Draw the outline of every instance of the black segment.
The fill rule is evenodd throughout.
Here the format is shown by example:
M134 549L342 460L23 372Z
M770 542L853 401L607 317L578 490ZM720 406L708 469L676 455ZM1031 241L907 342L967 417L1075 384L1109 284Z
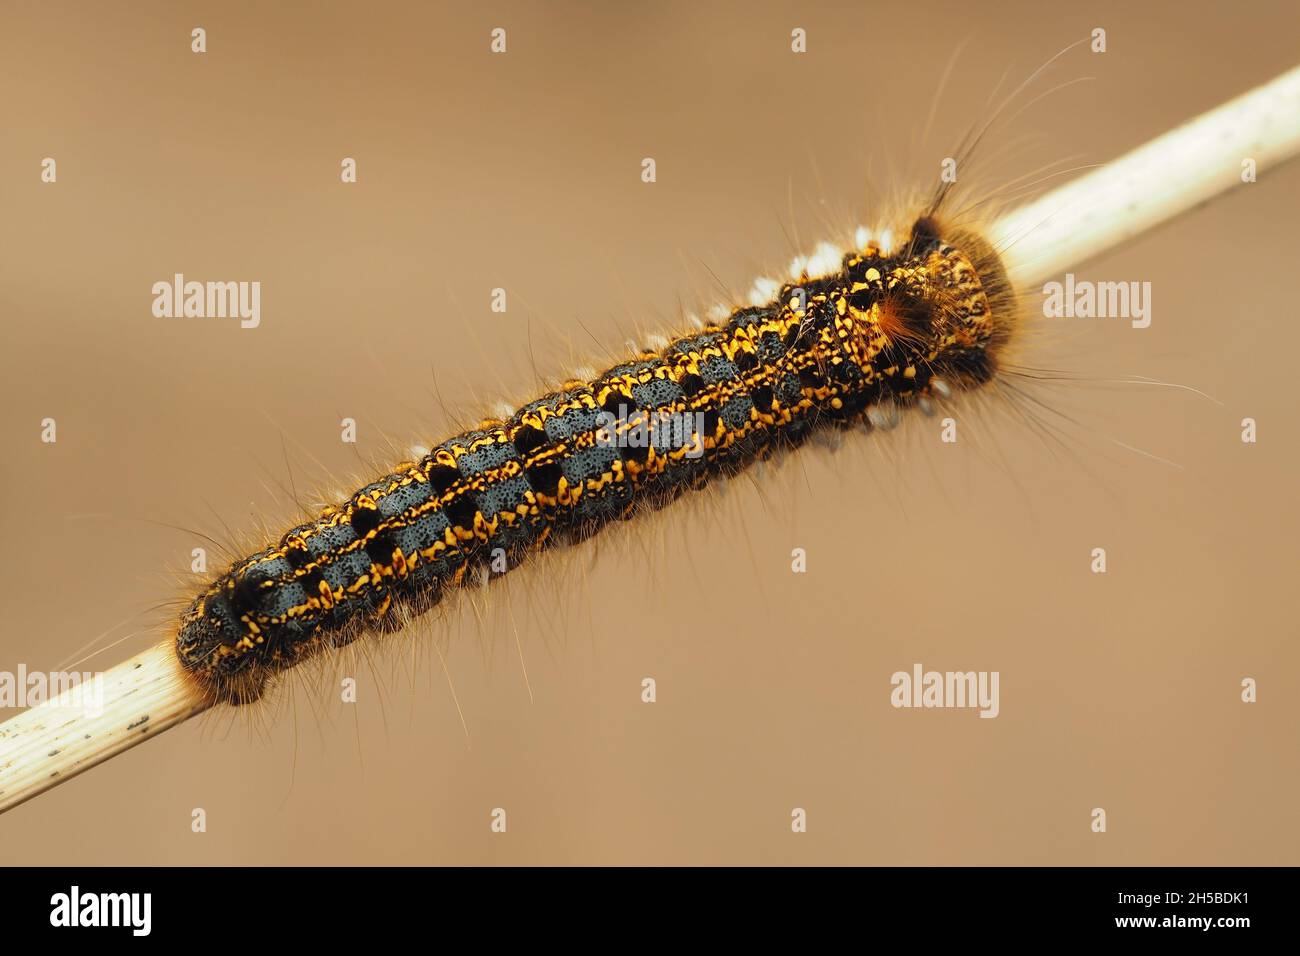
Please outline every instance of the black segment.
M387 566L393 564L393 555L396 548L394 540L389 532L384 532L377 535L366 543L365 549L372 562L376 564Z
M429 468L428 478L431 485L439 497L447 493L461 477L459 470L454 467L443 464L434 464Z
M643 464L647 461L650 449L648 440L643 444L632 444L633 440L639 442L649 436L644 432L637 434L632 434L625 436L625 441L620 444L619 450L621 457L625 460Z
M299 580L309 596L318 596L320 592L320 585L324 580L322 571L319 567L313 569L302 576Z
M547 444L546 434L542 430L530 425L524 425L515 432L512 438L515 449L521 458L526 458L538 449Z
M236 582L230 600L233 609L237 617L254 609L259 599L262 585L270 579L266 573L260 570L255 569L243 574Z
M382 518L376 508L358 507L353 510L350 518L351 526L358 536L363 536L376 529L380 525Z
M805 388L816 389L822 387L825 383L825 379L816 366L808 366L799 369L798 373L801 385Z
M449 520L458 527L472 530L478 509L472 495L468 494L462 494L453 499L446 507L445 512Z
M561 463L555 460L543 463L531 465L525 468L525 475L533 491L551 496L557 494L559 481L563 474Z
M877 294L875 289L869 288L850 293L847 297L847 300L850 307L855 310L863 312L868 312L876 300Z
M604 411L615 418L622 418L631 413L635 406L632 396L614 389L602 401L601 406Z

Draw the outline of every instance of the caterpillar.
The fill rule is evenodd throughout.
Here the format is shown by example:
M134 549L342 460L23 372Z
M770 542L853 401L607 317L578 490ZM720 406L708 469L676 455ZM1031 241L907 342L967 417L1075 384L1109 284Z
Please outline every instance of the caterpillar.
M662 507L685 493L798 447L821 431L891 428L908 407L930 410L934 401L988 383L1017 324L1015 295L995 248L974 229L947 226L937 215L942 196L911 226L909 238L895 251L867 238L824 274L801 274L775 289L769 302L735 309L724 318L658 342L592 378L575 378L502 418L485 420L365 486L211 580L182 613L175 645L179 660L206 700L238 704L257 700L274 676L329 649L346 646L368 632L392 631L438 604L448 592L513 568L530 553L591 537L613 522Z

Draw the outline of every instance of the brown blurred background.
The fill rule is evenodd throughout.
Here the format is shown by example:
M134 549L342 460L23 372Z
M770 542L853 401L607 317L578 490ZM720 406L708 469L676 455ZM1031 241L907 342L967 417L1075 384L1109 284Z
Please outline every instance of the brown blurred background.
M958 407L959 443L940 445L937 423L919 419L887 438L805 453L757 483L743 480L493 588L480 621L468 607L407 634L358 672L360 703L340 704L336 671L293 682L270 708L190 722L0 818L0 859L9 863L447 863L1296 864L1300 665L1293 600L1297 558L1295 361L1300 349L1294 290L1300 166L1293 163L1076 272L1082 278L1153 283L1151 328L1095 319L1056 323L1031 340L1037 363L1082 379L1040 385L1052 441L994 403ZM54 669L119 620L121 643L78 667L106 667L165 636L169 602L195 586L188 559L202 534L251 540L294 516L288 488L346 491L396 444L435 442L494 400L528 398L544 376L613 358L636 329L659 330L865 221L905 184L927 186L968 125L989 116L989 100L1097 25L1108 29L1108 53L1070 50L1018 103L1075 79L999 128L989 144L991 183L1108 159L1296 64L1296 4L1000 4L977 12L969 3L549 4L43 4L8 1L0 34L0 311L4 325L0 669ZM892 709L889 676L917 662L937 670L1000 670L1002 715ZM151 285L179 271L193 280L260 280L262 323L153 317ZM945 66L966 41L927 138L921 134ZM1176 389L1112 384L1134 375L1201 388L1222 404ZM360 422L356 448L339 442L341 417ZM1089 573L1091 548L1108 549L1109 573ZM495 26L508 29L506 55L487 52ZM1244 416L1259 420L1258 444L1239 441ZM40 443L42 418L58 420L58 444ZM808 833L790 833L791 808L807 809ZM1259 703L1240 702L1242 678L1259 681ZM358 184L340 183L342 158L357 159ZM508 833L489 832L492 808L507 809ZM808 53L790 53L792 28L807 29ZM793 547L807 549L808 573L790 573ZM1107 809L1108 833L1090 832L1092 808ZM508 313L488 310L496 286L508 289ZM40 182L42 158L57 159L57 184ZM640 702L642 678L658 680L658 702ZM189 51L193 27L207 29L207 53ZM657 183L639 181L645 156L657 159ZM194 807L207 811L207 833L190 832Z

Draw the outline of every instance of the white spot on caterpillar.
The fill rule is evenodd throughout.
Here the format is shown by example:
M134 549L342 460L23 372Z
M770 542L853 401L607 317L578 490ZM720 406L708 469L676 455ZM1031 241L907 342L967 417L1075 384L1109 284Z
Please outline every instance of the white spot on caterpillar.
M509 420L514 414L514 408L509 404L505 402L498 402L493 408L493 414L497 417L504 421Z
M807 273L808 258L805 256L798 256L791 261L789 268L789 276L791 279L798 280L802 279Z
M776 279L762 277L755 280L749 298L749 304L753 306L763 306L772 300L780 290L780 284Z
M890 229L884 229L879 236L879 247L882 253L888 254L893 250L894 240L893 231Z
M410 446L408 452L414 460L419 460L430 454L430 449L422 445L415 444Z
M807 264L808 275L813 277L825 275L839 270L843 256L838 248L827 242L821 242L815 249Z
M824 429L815 433L812 437L812 441L817 445L833 452L838 451L842 444L843 436L840 431L831 429Z
M901 420L901 414L897 406L873 406L868 409L867 416L868 420L874 427L884 430L888 430L897 426Z
M711 307L706 314L707 318L713 322L719 322L728 318L731 312L731 308L724 304L719 303Z
M871 240L871 231L867 227L859 225L855 231L854 236L854 241L855 247L859 250L864 250L869 244Z
M698 330L702 330L704 327L704 323L696 314L689 314L684 318L687 324Z
M668 343L668 339L664 336L660 334L653 334L646 337L646 344L650 350L657 351L661 351L667 347Z

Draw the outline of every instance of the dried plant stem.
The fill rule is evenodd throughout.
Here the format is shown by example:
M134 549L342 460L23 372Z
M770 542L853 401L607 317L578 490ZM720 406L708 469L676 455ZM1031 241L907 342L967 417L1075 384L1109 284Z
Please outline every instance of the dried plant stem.
M1022 288L1039 282L1118 245L1242 183L1242 161L1252 158L1262 172L1300 153L1300 68L1295 69L1003 217L991 229L1014 281ZM64 695L20 714L0 726L0 813L206 709L209 704L185 678L170 643L149 649L104 673L103 710L94 716L75 712Z
M102 707L91 712L79 691L69 690L0 724L0 813L208 708L208 704L185 677L170 644L159 644L103 673Z
M1254 160L1260 175L1300 153L1300 66L1188 122L1092 172L1004 216L990 230L1014 283L1020 288L1037 284L1113 248L1233 188L1256 188L1242 181L1243 161Z

